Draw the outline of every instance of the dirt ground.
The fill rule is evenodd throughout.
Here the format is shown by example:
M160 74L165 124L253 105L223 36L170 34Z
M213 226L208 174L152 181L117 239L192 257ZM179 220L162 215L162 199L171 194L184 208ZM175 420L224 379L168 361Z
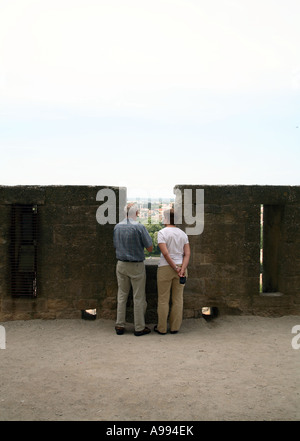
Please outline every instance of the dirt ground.
M150 421L255 420L300 420L300 349L292 348L292 328L300 323L300 316L289 316L278 318L246 316L224 316L207 323L203 318L184 320L180 334L160 336L156 332L140 337L133 336L133 326L129 323L126 334L119 336L115 334L113 321L98 319L94 321L78 320L50 320L18 321L1 323L6 332L6 349L0 349L0 421L31 420L52 420Z

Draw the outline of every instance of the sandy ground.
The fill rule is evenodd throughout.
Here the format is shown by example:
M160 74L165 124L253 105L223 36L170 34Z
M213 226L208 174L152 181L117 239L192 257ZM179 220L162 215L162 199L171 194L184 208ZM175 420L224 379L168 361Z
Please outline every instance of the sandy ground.
M293 327L300 324L300 316L273 318L246 316L225 316L208 323L203 319L184 320L180 334L161 336L156 333L140 337L133 336L133 326L129 324L125 335L117 336L114 330L114 322L100 319L93 321L77 320L31 321L1 322L6 331L6 349L0 349L0 420L53 420L153 421L252 420L300 420L300 349L293 349L291 342L294 336L291 332Z

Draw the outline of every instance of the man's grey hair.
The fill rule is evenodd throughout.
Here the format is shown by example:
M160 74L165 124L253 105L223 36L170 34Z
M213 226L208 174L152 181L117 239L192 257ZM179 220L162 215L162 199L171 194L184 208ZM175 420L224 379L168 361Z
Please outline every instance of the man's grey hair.
M130 217L135 217L139 211L137 203L133 202L131 202L126 205L124 209L125 215L127 218Z

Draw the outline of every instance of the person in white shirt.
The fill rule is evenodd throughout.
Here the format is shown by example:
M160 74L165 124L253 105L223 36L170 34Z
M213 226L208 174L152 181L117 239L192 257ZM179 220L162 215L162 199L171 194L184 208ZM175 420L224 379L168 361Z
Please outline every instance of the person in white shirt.
M174 334L178 332L182 324L183 310L183 302L184 280L179 279L187 276L187 268L190 257L190 247L188 237L183 231L174 225L174 209L164 211L164 221L165 227L158 232L158 245L161 251L161 254L157 272L158 302L157 310L158 318L158 324L154 326L154 330L160 334L167 334L167 323L169 311L169 303L172 291L172 304L169 318L170 332Z

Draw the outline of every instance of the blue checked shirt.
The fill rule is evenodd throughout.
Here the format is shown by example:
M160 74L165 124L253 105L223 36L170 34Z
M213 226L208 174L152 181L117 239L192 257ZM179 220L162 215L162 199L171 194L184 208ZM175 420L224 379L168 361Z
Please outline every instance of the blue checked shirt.
M114 246L116 249L116 256L118 260L127 261L145 261L144 248L149 248L152 244L152 240L145 226L136 221L125 219L114 227L114 231L113 238Z

